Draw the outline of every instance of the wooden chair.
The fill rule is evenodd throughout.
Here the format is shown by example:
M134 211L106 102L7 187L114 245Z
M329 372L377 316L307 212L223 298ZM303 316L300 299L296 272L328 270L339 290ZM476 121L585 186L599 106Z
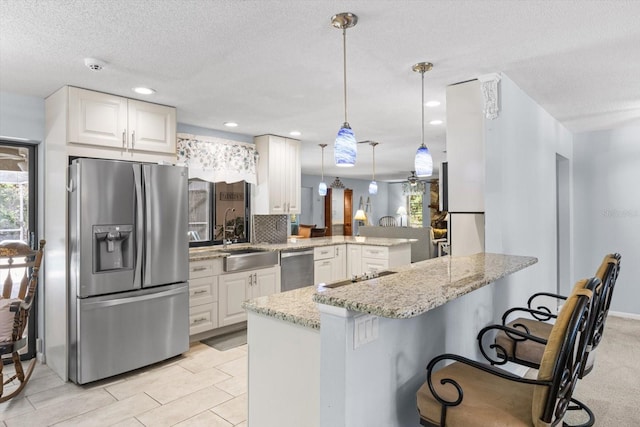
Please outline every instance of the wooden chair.
M311 229L310 237L325 237L327 228L325 227L319 228L315 227Z
M501 369L453 354L443 354L431 360L427 367L427 380L418 390L417 403L421 424L425 426L532 426L555 426L562 422L573 393L587 344L584 338L594 289L601 281L596 278L582 280L574 293L568 298L557 318L546 346L536 379L524 378ZM453 363L436 370L441 361L453 361Z
M397 226L397 222L394 216L384 216L379 219L379 226L388 227L393 227Z
M494 365L501 365L508 361L533 368L538 369L540 365L545 347L554 325L548 321L558 318L550 308L544 305L537 305L541 298L551 298L567 301L567 296L544 292L533 294L529 299L526 307L514 307L503 314L501 325L491 325L484 328L478 335L481 351L486 359ZM617 254L608 254L604 258L595 276L601 281L594 291L593 307L587 328L587 347L584 360L580 367L579 378L582 378L592 370L595 362L596 349L601 340L609 308L614 287L619 273L621 256ZM573 405L568 409L585 411L589 418L582 426L592 426L595 422L595 415L585 404L573 398ZM482 346L483 338L489 331L498 331L491 349L495 350L495 357ZM513 313L524 313L529 316L509 321ZM514 329L524 334L514 334Z
M307 238L311 237L311 232L314 227L315 229L315 224L313 225L299 224L298 229L298 235L302 238Z
M41 239L38 251L31 249L26 243L18 241L6 241L0 242L0 268L4 283L0 305L0 356L11 355L11 360L14 365L15 373L7 379L0 383L0 403L10 399L21 392L30 378L36 363L36 357L32 358L25 370L20 359L19 351L28 343L26 334L29 315L37 288L38 275L43 255L45 241ZM18 387L8 394L4 394L4 386L15 380L19 382ZM19 277L19 272L23 270L22 278L14 284L14 278ZM3 374L3 363L0 363L0 374Z

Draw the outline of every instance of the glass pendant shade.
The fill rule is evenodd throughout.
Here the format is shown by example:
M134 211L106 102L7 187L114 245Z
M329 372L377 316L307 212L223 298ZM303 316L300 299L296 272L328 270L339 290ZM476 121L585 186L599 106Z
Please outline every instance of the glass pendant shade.
M376 181L371 181L368 188L369 192L369 194L374 195L376 195L378 190L378 186Z
M320 196L326 196L327 192L327 186L325 182L321 182L319 183L318 192Z
M428 149L425 145L421 145L418 149L416 153L415 160L415 172L418 177L427 177L432 175L433 169L433 162L432 157Z
M335 165L339 167L352 167L355 165L357 149L357 143L353 132L348 123L344 123L342 128L338 132L334 145L334 153Z

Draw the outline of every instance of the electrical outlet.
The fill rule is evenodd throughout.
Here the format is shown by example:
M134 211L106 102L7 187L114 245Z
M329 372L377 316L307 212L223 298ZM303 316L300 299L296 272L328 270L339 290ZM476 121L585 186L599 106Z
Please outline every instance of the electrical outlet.
M369 315L362 315L355 318L354 329L354 350L363 345L376 340L379 334L378 329L378 323L379 319L377 316Z

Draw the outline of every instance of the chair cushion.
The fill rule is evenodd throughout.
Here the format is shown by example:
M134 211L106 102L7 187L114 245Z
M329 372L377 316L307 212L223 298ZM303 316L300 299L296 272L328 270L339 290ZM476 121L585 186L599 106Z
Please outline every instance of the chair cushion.
M10 305L14 302L21 302L21 300L16 298L11 298L7 299L3 298L0 301L0 342L8 342L12 341L12 334L14 322L15 313L10 312Z
M536 365L540 363L545 347L543 344L528 340L517 342L510 338L505 331L499 331L496 336L495 343L505 349L509 358L516 358ZM523 325L529 330L529 334L547 340L552 330L553 324L547 323L532 319L523 318L518 318L506 325L511 328L526 332L522 327L517 327L514 325Z
M458 394L454 387L450 385L441 385L440 380L446 378L453 378L463 389L463 399L460 405L447 408L446 426L481 426L488 427L507 426L511 427L522 426L533 426L531 407L534 386L507 380L474 368L462 363L456 362L435 372L432 377L434 386L441 397L452 401L456 399ZM434 424L439 425L442 405L433 397L426 381L417 393L417 403L421 417Z

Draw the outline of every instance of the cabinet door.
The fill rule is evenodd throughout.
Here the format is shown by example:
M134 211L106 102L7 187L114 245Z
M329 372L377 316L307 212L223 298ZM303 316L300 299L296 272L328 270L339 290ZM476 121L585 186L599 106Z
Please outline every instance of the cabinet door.
M316 284L323 283L327 284L333 282L333 259L322 259L324 260L314 261L314 283Z
M218 312L219 326L221 327L237 323L246 320L246 313L241 304L248 299L249 279L250 274L246 272L226 274L219 276L219 289L218 293L219 299Z
M271 214L287 214L287 183L286 178L287 170L286 139L281 137L269 136L269 174L268 178L269 192L269 208Z
M333 261L333 281L338 281L343 280L347 278L346 258L346 245L337 245L334 247L335 255Z
M252 299L262 296L267 296L279 292L280 284L280 280L279 267L272 267L274 268L262 269L254 273L254 279L250 280L251 290L250 294Z
M68 132L68 143L74 143L96 145L104 147L114 147L125 150L127 146L127 99L113 95L76 88L69 86L69 109Z
M286 139L286 168L285 170L287 174L286 178L287 208L287 213L300 213L301 193L301 170L299 148L299 142L295 140Z
M351 278L355 275L360 275L363 273L362 266L362 247L359 245L348 245L347 266L347 277Z
M134 100L128 100L128 126L129 148L138 151L149 151L174 154L176 153L176 108Z

